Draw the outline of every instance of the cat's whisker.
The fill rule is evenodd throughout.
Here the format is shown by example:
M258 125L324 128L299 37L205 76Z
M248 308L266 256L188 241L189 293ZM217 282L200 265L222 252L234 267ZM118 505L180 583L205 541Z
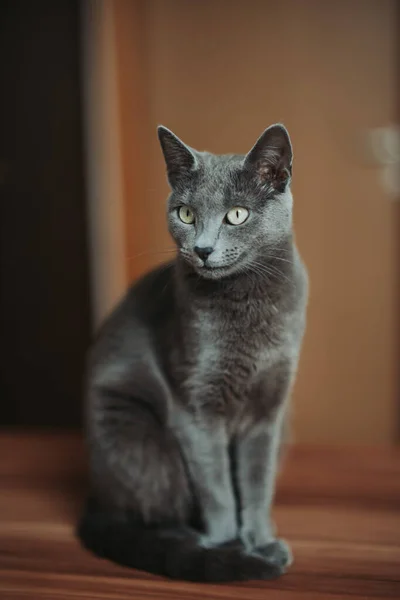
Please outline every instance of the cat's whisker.
M255 284L254 279L256 278L255 277L259 277L265 281L267 281L269 284L269 281L263 272L257 270L256 271L257 267L251 267L250 265L249 271L253 273L254 277L253 276L252 279L253 287ZM270 301L270 297L266 290L264 290L266 298Z
M274 280L278 279L282 276L277 274L279 273L260 265L256 266L253 265L253 270L257 270L257 271L259 275L264 277L264 280L268 282L270 286ZM286 277L282 275L284 279Z
M242 269L242 273L246 273L250 278L253 287L253 289L256 284L257 280L256 275L256 273L250 269L248 271L244 266ZM261 277L263 277L262 274Z
M265 250L266 256L268 256L270 252L278 252L280 256L281 255L288 255L292 256L292 251L278 246L274 247L266 247Z
M263 272L270 273L270 271L267 265L258 261L252 260L254 261L251 261L250 265L256 267L261 271Z
M272 272L286 280L286 281L291 282L291 279L282 271L275 266L271 265L269 265L269 267L272 271Z
M259 269L259 267L253 263L252 262L249 266L248 264L248 269L254 273L259 277L265 281L269 281L268 276L267 278L266 273Z
M257 261L252 261L251 265L256 265L260 270L271 276L276 276L281 277L286 280L290 282L291 280L280 270L276 267L272 265L268 264L264 264Z
M267 258L269 259L278 260L291 264L293 264L293 261L285 258L283 258L279 256L272 255L268 255Z

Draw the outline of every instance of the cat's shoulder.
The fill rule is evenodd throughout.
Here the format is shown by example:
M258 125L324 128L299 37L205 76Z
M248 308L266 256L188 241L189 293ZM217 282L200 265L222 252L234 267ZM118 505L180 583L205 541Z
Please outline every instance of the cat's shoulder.
M135 303L144 299L147 301L146 305L150 302L158 297L162 293L166 291L166 285L168 289L173 281L175 266L175 261L171 261L160 265L144 274L140 279L132 283L128 290L124 300L126 304Z
M159 312L161 307L165 307L170 305L172 297L172 289L175 261L160 265L146 273L136 281L132 282L124 295L116 305L105 320L98 333L98 337L102 337L108 330L124 329L125 331L132 326L137 326L139 322L144 323L147 319L151 319L152 315Z
M95 335L88 357L89 364L93 367L97 364L129 364L150 348L154 331L165 319L172 306L172 284L174 268L174 262L160 266L147 273L137 281L133 283L105 320Z

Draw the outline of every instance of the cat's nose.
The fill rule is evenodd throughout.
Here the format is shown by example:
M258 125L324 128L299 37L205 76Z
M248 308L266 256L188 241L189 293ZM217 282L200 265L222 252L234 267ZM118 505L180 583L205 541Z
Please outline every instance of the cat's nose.
M196 246L194 249L197 255L204 261L206 261L213 251L214 249L211 247L200 247Z

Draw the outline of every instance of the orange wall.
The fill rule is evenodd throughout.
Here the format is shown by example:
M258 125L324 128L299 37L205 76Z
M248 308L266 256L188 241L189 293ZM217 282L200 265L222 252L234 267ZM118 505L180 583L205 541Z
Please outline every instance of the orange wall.
M275 121L284 121L292 134L295 153L294 173L295 219L299 246L310 270L311 292L308 328L294 402L295 438L306 441L387 442L394 440L397 417L396 396L396 290L398 267L396 248L395 208L381 187L379 167L368 161L364 142L369 129L391 123L397 116L396 0L340 0L330 3L317 0L254 1L247 3L234 0L151 0L145 1L113 0L117 31L117 63L124 190L127 271L129 281L166 256L158 251L171 246L165 224L165 200L168 190L155 129L162 122L194 147L220 152L246 152L264 127Z

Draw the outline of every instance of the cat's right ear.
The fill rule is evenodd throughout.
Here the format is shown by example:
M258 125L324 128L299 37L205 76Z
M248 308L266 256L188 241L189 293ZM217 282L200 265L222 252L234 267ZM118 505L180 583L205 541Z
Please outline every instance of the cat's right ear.
M192 149L187 146L170 130L163 126L158 126L157 130L167 169L168 180L172 188L187 179L197 166L197 159Z

